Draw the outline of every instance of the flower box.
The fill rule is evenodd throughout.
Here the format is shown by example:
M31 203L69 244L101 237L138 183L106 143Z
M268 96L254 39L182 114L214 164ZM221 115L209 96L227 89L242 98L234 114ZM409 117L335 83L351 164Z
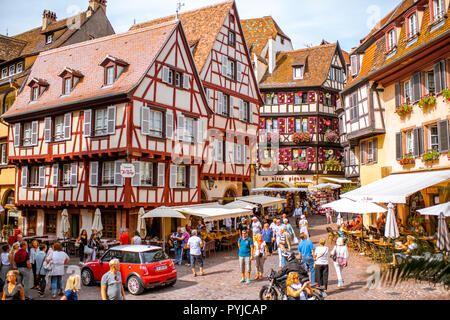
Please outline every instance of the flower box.
M293 169L293 170L302 171L307 171L309 168L309 166L307 162L300 160L296 159L292 161L291 160L290 165Z
M401 117L411 113L412 111L412 106L408 104L406 104L396 107L396 109L395 113L396 113Z
M336 143L339 142L339 135L334 131L329 130L325 135L325 140L328 142L332 142Z
M415 158L412 156L406 155L408 156L403 156L399 161L399 163L403 166L410 165L414 165L415 163Z
M446 103L450 102L450 91L449 89L446 89L442 90L442 96L445 98L443 102L448 102Z
M427 152L423 157L423 162L429 162L434 161L439 159L439 155L440 156L438 151L432 150L434 151Z
M429 94L428 94L421 98L421 99L418 103L419 107L423 109L426 109L436 104L436 97L433 96Z
M342 165L340 161L333 157L333 158L328 159L325 163L325 168L326 166L327 170L334 171L338 171L342 169Z
M294 143L299 143L310 142L312 138L312 135L308 132L298 132L294 134L293 133L292 139Z

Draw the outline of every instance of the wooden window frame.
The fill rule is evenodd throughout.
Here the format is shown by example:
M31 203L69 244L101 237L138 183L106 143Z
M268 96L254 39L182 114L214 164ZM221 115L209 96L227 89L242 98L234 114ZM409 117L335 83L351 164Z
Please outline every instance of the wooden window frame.
M228 40L227 42L229 46L236 47L236 33L234 31L230 30L228 30ZM230 43L230 39L233 39L232 43L231 41Z
M45 230L45 234L52 234L56 235L57 231L57 226L58 228L57 221L57 214L51 213L45 213L44 216L45 224L44 222ZM53 227L50 232L49 229L50 225L49 222L49 216L54 216L54 232L51 231L53 231Z
M25 147L33 147L32 140L32 122L26 122L21 126L22 134L21 132L21 137L20 146ZM26 130L25 126L28 126L29 124L29 130L30 134L29 139L29 143L28 141L26 145L25 143L25 134Z
M38 166L29 166L28 169L28 175L27 180L28 178L27 184L27 188L39 188L39 173L40 167ZM36 178L36 182L32 182L32 177L34 176ZM36 170L36 174L32 175L32 171Z
M394 24L393 26L392 26L386 30L385 34L386 42L386 53L389 54L395 50L397 50L396 49L398 45L398 37L396 27Z
M99 187L114 188L116 187L115 182L115 170L116 160L112 160L110 161L101 161L99 162L98 171L98 185ZM104 181L104 165L107 163L112 163L112 183L105 184Z
M104 137L109 135L108 132L108 107L104 108L93 109L92 119L91 120L92 136L95 137ZM106 123L104 130L106 130L106 132L104 133L97 133L97 112L101 112L100 111L104 112L105 115L104 120Z

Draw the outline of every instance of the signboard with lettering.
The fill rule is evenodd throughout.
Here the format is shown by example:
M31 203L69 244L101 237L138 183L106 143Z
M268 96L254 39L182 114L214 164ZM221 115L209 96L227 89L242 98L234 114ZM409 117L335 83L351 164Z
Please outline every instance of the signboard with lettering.
M122 165L121 163L120 172L122 177L125 178L133 178L135 175L136 174L134 165L129 163L123 163Z

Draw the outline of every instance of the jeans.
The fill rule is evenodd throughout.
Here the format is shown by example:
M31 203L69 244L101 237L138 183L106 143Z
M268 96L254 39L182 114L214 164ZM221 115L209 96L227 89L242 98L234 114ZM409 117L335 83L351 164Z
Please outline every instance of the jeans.
M315 283L315 271L314 262L315 262L313 257L311 256L307 256L302 258L303 260L306 264L307 265L310 272L310 277L311 283Z
M182 263L182 248L181 246L179 247L174 247L175 257L175 264L177 264L177 262L180 266Z
M62 291L63 289L62 276L51 276L51 287L52 295L56 295L57 294L57 290Z

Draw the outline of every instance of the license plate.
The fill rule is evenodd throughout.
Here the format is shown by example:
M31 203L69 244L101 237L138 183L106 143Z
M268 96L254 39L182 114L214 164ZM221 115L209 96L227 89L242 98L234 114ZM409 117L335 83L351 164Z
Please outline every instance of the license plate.
M161 266L159 266L155 268L155 271L161 271L167 269L167 266L165 265Z

